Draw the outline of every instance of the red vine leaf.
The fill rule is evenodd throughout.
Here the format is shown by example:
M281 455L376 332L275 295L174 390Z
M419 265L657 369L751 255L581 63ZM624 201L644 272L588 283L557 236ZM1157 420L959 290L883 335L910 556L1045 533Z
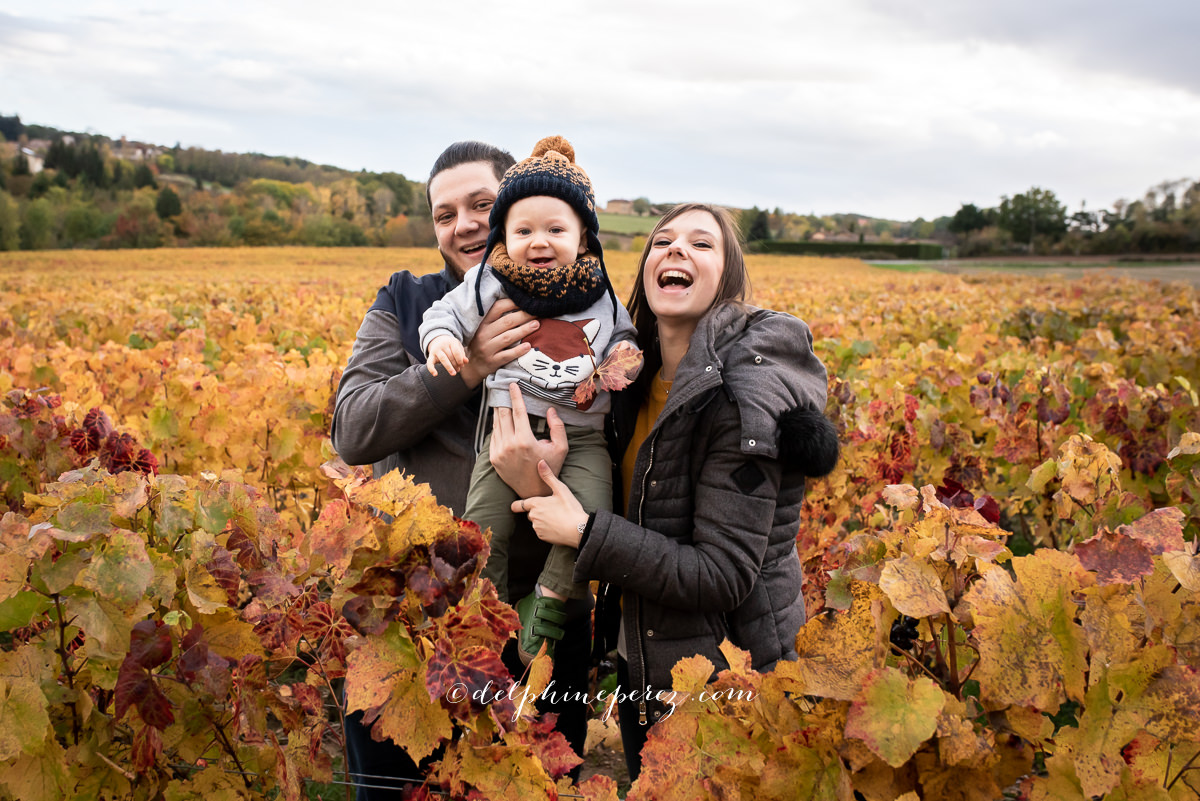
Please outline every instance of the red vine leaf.
M1141 577L1150 575L1155 570L1150 554L1142 543L1124 534L1104 531L1083 542L1075 543L1073 549L1083 567L1097 573L1097 582L1102 585L1113 584L1129 584Z
M129 657L138 667L149 670L164 664L172 655L172 644L168 627L163 622L156 620L143 620L134 625L131 633Z

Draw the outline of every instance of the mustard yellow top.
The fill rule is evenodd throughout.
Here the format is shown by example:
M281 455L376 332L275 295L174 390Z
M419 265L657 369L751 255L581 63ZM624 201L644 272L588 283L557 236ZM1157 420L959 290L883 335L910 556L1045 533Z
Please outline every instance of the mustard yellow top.
M652 429L658 417L664 409L672 383L662 380L661 371L653 378L647 399L639 409L632 438L623 456L622 463L623 490L625 506L628 513L634 467L638 451Z

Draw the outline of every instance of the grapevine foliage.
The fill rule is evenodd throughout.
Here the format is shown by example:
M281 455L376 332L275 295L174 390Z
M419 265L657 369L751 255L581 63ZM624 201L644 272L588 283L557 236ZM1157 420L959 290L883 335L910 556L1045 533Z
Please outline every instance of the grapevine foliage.
M433 251L256 251L16 254L0 278L0 626L0 793L15 798L300 798L306 780L333 777L344 713L361 709L376 735L436 761L420 797L617 798L614 782L598 776L572 788L565 775L577 761L548 720L506 697L484 704L480 690L508 680L497 656L516 619L478 574L487 538L398 474L372 482L363 471L329 465L332 398L358 322L388 271L439 269ZM1105 279L957 278L871 270L855 262L752 256L756 302L807 319L830 377L828 413L838 427L844 455L835 473L810 487L798 539L810 619L797 638L798 659L759 675L731 644L717 680L702 658L675 667L675 688L690 698L652 732L631 798L1197 799L1200 663L1200 387L1200 299L1194 289ZM634 278L634 258L615 252L610 267L619 290ZM544 659L525 678L532 694L549 680Z

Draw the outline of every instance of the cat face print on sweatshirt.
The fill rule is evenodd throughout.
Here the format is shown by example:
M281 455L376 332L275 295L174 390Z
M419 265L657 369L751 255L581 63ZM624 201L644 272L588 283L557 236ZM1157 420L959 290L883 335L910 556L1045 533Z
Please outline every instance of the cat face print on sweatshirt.
M591 345L601 327L599 321L593 319L573 321L554 319L542 319L539 329L522 340L532 346L531 350L517 360L517 364L530 376L518 382L523 390L553 402L576 406L571 397L577 385L592 376L597 366L597 360Z

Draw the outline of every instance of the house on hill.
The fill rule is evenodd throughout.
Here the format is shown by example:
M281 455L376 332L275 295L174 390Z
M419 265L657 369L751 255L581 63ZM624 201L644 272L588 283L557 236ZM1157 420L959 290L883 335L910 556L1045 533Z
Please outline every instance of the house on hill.
M633 201L622 199L613 199L608 202L604 210L606 213L613 214L631 215L634 213L633 208Z
M129 142L123 135L119 142L113 148L113 155L118 158L134 161L154 161L164 150L163 148L139 142Z
M44 168L44 159L40 156L31 148L23 146L19 148L19 152L26 157L29 168L30 174L39 174Z

